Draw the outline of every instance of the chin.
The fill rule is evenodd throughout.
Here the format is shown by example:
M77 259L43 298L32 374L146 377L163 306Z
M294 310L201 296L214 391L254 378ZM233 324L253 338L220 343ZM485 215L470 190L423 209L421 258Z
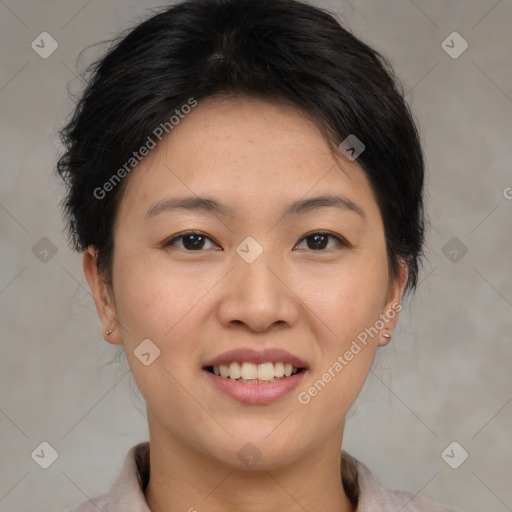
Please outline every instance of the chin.
M244 435L239 435L228 438L227 442L221 443L217 441L214 445L210 445L209 450L210 456L218 461L218 462L237 470L263 471L268 470L272 470L286 465L292 462L298 457L300 449L291 437L282 432L279 438L264 437L258 429L253 427L251 430L246 430Z

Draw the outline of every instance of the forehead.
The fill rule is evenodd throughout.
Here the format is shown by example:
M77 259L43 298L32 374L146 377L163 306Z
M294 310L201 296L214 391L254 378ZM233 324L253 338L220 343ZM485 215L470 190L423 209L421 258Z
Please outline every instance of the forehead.
M301 112L288 106L250 98L211 98L202 101L174 127L170 133L146 156L129 177L121 209L140 210L152 203L170 196L183 195L213 196L237 210L254 209L263 204L290 202L299 198L329 192L339 192L370 210L377 208L375 198L365 174L356 161L352 162L340 155L334 158L318 126Z

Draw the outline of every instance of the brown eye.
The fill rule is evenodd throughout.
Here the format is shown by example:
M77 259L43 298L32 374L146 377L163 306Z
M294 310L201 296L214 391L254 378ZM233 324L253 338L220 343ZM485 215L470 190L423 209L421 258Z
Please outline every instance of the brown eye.
M319 251L329 248L329 249L335 247L339 245L344 246L348 244L340 237L336 235L329 233L320 232L316 232L305 236L299 242L294 248L299 248L300 243L306 240L307 249ZM332 239L338 242L333 246L327 247L329 243L329 239Z
M187 251L201 251L209 242L215 245L211 238L200 232L186 232L172 238L163 244L163 247L174 247L186 250ZM177 243L181 241L181 246ZM206 247L207 249L212 247Z

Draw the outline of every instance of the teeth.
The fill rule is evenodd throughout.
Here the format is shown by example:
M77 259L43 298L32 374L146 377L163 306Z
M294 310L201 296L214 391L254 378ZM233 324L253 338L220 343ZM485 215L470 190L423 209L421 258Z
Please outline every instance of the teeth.
M254 379L258 378L258 372L257 365L253 363L250 363L244 362L241 367L241 375L242 379L247 380Z
M273 379L275 375L274 374L274 366L271 362L267 363L259 364L258 367L257 377L259 380L263 380L267 381Z
M229 373L228 377L233 379L237 379L241 377L241 368L240 364L236 362L232 362L229 367Z
M249 381L272 381L284 377L288 377L297 373L299 370L289 363L277 362L276 363L268 362L261 364L256 364L248 362L239 363L233 362L229 365L218 365L213 367L213 371L215 375L234 380Z

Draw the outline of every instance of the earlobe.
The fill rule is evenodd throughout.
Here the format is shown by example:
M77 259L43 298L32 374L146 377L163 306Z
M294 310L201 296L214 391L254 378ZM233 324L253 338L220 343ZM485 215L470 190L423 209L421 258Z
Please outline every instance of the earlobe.
M116 328L118 324L117 317L117 312L114 303L111 287L106 284L97 266L97 251L93 246L89 246L84 252L83 257L83 269L90 288L98 315L102 322L102 332L105 340L113 344L119 344L123 342L120 336L119 329Z
M378 342L380 346L386 345L391 341L392 334L398 320L399 314L402 308L401 302L408 276L408 267L406 261L400 258L399 263L398 275L390 283L386 303L380 317L383 324Z

